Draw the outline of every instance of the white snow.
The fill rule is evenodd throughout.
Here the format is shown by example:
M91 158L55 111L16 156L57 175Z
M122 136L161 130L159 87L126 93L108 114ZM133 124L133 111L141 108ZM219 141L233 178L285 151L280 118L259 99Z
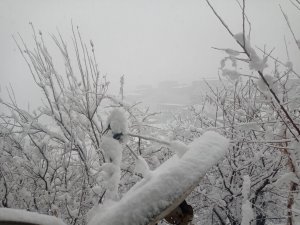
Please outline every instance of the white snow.
M287 61L285 65L289 70L292 70L293 68L293 62L289 61Z
M188 190L197 185L201 178L205 175L206 171L224 157L229 143L227 139L215 132L207 132L197 139L188 146L189 150L180 158L175 156L168 160L151 173L151 179L143 179L131 188L123 197L119 202L115 202L102 208L95 215L87 225L140 225L147 224L156 217L164 210L181 197L189 193Z
M252 224L250 222L253 220L254 216L253 210L250 202L248 201L250 200L247 200L243 203L242 208L242 220L241 225L248 225Z
M101 147L104 153L106 163L107 162L111 162L115 164L116 165L120 165L122 157L122 147L119 142L111 137L107 137L105 135L102 139Z
M138 174L142 174L143 177L147 179L151 177L151 172L147 163L143 157L139 156L138 155L138 160L137 158L135 164L135 168L134 172Z
M115 200L119 198L118 193L118 188L120 180L121 175L121 171L120 166L122 158L122 147L120 143L116 140L111 137L107 137L106 136L102 137L102 142L101 146L103 150L105 159L107 163L105 163L100 167L100 171L101 169L99 180L100 178L100 183L107 189L106 198L111 199Z
M251 46L250 42L247 37L244 37L244 36L243 33L239 33L235 35L234 36L234 37L238 43L240 43L243 47L244 45L246 50L249 54L250 61L249 64L249 69L253 70L260 71L262 72L268 65L267 66L267 61L268 57L265 57L262 59L258 56L256 52ZM245 38L245 45L244 42L244 38Z
M238 51L228 48L224 50L228 55L233 56L238 56L240 53Z
M270 75L266 74L265 73L264 77L268 84L271 89L275 92L278 92L277 87L274 83L274 77ZM264 80L260 77L257 82L256 84L260 91L264 92L268 92L269 90L268 86L265 84Z
M95 185L92 189L96 194L100 195L103 191L101 187L101 186L96 185L96 187Z
M107 120L107 126L109 125L114 135L115 134L120 133L125 134L127 133L128 125L127 126L127 121L124 110L120 109L113 109L111 113Z
M34 224L53 225L64 225L66 224L59 219L55 217L36 213L18 209L2 208L0 208L0 221L6 221L25 222Z
M174 151L176 151L174 152L178 155L177 156L181 158L188 150L188 146L187 145L180 141L172 141L170 144L170 149Z
M106 198L110 200L115 200L119 199L118 190L119 182L120 184L121 172L120 167L112 163L105 163L100 167L101 171L97 180L106 190Z
M226 64L227 61L231 61L231 66L235 68L237 67L237 59L232 56L227 57L223 58L220 62L220 66L221 64L220 69L223 70L225 68Z
M243 199L248 199L249 193L250 195L251 181L249 175L245 175L243 178L243 184L242 191Z
M242 75L235 70L227 69L222 69L222 75L224 76L228 76L231 80L235 80L239 78L239 77Z
M251 181L249 175L245 175L243 178L244 182L243 180L242 194L243 198L242 211L242 220L241 225L247 225L251 224L250 222L254 219L254 215L251 202L247 199L249 199L251 185Z
M284 185L288 185L292 182L297 183L299 183L299 181L295 174L296 173L291 172L287 172L289 173L286 173L280 176L279 178L274 184L275 187L280 187Z

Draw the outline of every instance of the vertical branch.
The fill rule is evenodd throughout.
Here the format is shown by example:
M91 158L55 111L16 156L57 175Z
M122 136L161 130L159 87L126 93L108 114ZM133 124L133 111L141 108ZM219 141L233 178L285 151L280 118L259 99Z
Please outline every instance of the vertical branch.
M297 47L298 47L299 51L300 49L300 44L296 37L294 32L289 21L288 17L284 11L283 10L280 4L279 6L281 11L283 15L289 29L292 35Z
M286 52L288 61L290 61L289 53L287 44L285 36L284 37L285 48Z
M242 16L243 26L243 38L244 48L246 48L246 44L245 31L245 0L243 0Z
M122 75L120 79L120 91L121 99L123 102L124 98L124 75Z

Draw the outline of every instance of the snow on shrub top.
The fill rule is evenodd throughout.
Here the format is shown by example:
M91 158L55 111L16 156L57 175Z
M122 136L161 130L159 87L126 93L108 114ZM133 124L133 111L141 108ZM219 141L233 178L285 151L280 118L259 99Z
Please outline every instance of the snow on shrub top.
M124 110L120 109L114 109L111 113L107 120L107 127L110 126L111 131L112 129L113 134L117 134L119 133L126 134L127 132L128 127L127 122L127 118L126 118Z

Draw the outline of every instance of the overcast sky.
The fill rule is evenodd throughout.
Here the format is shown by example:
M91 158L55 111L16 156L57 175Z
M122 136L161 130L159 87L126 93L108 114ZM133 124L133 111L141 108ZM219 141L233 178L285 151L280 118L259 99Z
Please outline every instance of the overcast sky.
M96 49L98 61L102 74L107 74L110 81L118 84L119 77L124 74L127 90L132 90L134 86L142 84L155 84L164 80L174 80L187 83L206 77L216 77L220 59L225 55L211 48L213 46L225 48L229 47L238 49L235 43L220 24L207 5L204 0L80 0L0 0L0 71L1 95L5 95L5 88L10 82L16 91L17 98L24 102L37 97L30 74L10 35L19 32L27 42L31 42L31 30L28 24L29 20L46 35L50 33L55 33L57 28L67 40L71 35L71 20L80 27L81 33L86 41L93 40ZM291 36L280 12L279 3L287 13L296 33L300 40L300 13L286 0L247 0L247 13L252 23L252 42L262 47L265 43L269 50L275 47L274 56L278 56L285 62L286 54L284 50L284 35L286 35L291 58L295 62L300 62L300 55L292 41ZM235 0L211 0L235 34L242 31L241 20L241 13Z

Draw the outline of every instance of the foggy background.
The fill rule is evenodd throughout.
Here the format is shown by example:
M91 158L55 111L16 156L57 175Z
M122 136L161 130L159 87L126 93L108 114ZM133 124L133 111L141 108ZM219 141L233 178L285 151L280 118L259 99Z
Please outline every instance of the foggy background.
M92 39L95 46L97 61L102 75L107 75L108 80L111 81L112 91L118 92L120 76L125 75L125 94L132 92L140 85L148 85L157 86L160 82L168 80L177 81L182 84L188 84L204 78L216 78L220 60L225 54L210 47L214 47L239 49L237 45L220 23L207 5L205 1L197 0L182 1L178 0L132 0L126 1L118 0L93 0L81 1L77 0L53 1L29 0L0 0L0 7L0 72L1 96L7 99L6 88L10 83L15 91L18 102L22 105L32 104L40 100L39 92L33 81L28 69L11 36L19 33L30 46L32 42L32 32L28 22L33 22L36 29L42 31L47 44L52 45L52 41L48 34L52 33L57 34L57 29L68 42L70 48L72 47L71 36L71 19L75 26L78 25L84 40L88 43ZM280 10L279 3L288 15L296 33L300 34L300 26L294 21L300 21L297 15L297 10L288 1L272 0L248 0L246 4L246 12L252 24L252 43L262 48L266 45L267 50L271 51L275 47L272 55L277 56L283 60L287 59L284 43L284 34L287 40L291 61L299 61L300 57ZM242 14L235 0L213 0L213 4L235 34L242 31ZM55 55L56 48L49 49ZM296 66L295 70L300 71Z

